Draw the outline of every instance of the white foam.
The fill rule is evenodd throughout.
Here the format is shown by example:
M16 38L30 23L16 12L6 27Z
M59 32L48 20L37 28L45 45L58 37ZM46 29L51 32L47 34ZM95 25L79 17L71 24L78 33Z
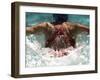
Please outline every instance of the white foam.
M71 65L77 65L88 64L89 62L89 36L84 34L79 34L81 35L78 35L76 40L77 42L77 48L75 49L68 49L66 50L70 53L69 54L61 57L55 57L54 54L55 51L53 49L47 48L42 47L41 43L37 40L36 35L32 35L26 36L26 63L25 61L26 67L30 68L29 67L31 68L32 67L50 66L61 66L68 65L66 66ZM32 42L31 40L32 38ZM84 41L85 39L85 43Z

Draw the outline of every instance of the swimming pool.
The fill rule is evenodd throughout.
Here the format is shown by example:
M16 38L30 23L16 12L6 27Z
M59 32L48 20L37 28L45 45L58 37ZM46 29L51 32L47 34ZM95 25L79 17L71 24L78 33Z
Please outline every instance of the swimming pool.
M70 54L66 56L60 57L56 57L49 53L52 53L52 50L50 48L46 48L44 47L45 43L45 38L44 34L40 32L37 36L37 34L31 34L27 36L26 37L26 45L25 43L26 48L25 61L25 65L27 68L38 67L55 66L63 66L80 65L84 65L89 63L89 49L90 51L89 42L89 35L86 35L88 34L81 32L83 33L78 34L76 40L76 46L78 47L72 50L69 50ZM30 26L35 25L41 22L52 22L54 21L53 18L52 14L46 13L33 13L27 12L26 15L26 26ZM75 23L78 23L83 24L87 26L89 26L89 16L87 15L78 15L68 14L68 21Z

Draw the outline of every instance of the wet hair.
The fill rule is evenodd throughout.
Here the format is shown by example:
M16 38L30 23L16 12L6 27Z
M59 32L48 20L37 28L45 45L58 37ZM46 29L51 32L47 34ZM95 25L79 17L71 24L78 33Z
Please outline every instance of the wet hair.
M68 19L68 15L66 14L53 14L53 18L56 24L57 23L62 23L67 21Z

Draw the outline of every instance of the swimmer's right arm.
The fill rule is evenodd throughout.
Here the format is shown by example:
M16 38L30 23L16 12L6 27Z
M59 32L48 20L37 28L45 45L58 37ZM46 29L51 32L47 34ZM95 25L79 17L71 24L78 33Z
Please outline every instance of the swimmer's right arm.
M41 23L35 26L29 27L26 28L26 33L28 34L32 34L39 31L40 30L45 30L49 28L54 28L51 23L47 22L42 22L44 23Z

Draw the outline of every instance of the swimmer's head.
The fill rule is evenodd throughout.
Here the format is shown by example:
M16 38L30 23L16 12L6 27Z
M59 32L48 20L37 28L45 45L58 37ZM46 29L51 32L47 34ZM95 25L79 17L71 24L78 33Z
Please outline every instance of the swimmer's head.
M54 21L57 23L62 23L67 21L68 19L68 15L66 14L53 14Z

